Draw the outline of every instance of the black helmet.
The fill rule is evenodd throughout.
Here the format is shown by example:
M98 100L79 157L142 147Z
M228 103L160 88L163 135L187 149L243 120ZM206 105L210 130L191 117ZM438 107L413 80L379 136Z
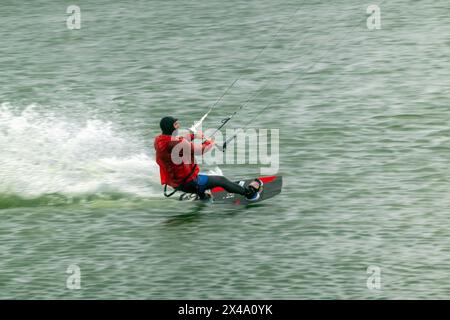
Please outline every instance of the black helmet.
M168 117L163 117L160 122L160 126L163 133L163 134L168 135L172 135L173 131L175 130L174 125L174 124L178 119L175 118L170 116L166 116Z

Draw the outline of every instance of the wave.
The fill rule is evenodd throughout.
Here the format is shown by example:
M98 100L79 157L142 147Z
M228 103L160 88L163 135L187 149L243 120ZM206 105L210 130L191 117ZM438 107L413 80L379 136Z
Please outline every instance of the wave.
M65 119L45 112L45 108L35 105L31 105L21 110L7 103L0 105L0 208L28 205L42 205L68 203L94 198L141 197L146 198L160 195L159 177L157 165L149 153L151 146L147 141L142 141L120 130L115 124L96 119L80 122Z

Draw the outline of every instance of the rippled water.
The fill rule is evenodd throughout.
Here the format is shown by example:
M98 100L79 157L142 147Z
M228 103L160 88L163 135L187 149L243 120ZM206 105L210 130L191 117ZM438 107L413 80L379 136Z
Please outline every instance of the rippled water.
M66 23L68 2L44 1L38 3L2 1L0 24L0 298L128 298L272 298L276 299L387 298L450 298L449 172L450 21L447 2L440 0L380 2L382 30L366 29L366 5L356 1L157 1L99 1L81 4L81 30L67 30ZM202 206L163 198L151 141L158 132L158 119L167 114L177 115L186 127L199 119L234 80L238 80L204 124L212 128L241 104L253 97L229 127L240 127L270 105L250 126L254 128L280 129L280 173L284 179L283 193L273 199L248 207ZM236 178L260 175L258 165L225 165L203 169L222 170L227 177ZM81 268L81 290L66 289L67 267L73 263ZM381 268L381 290L367 289L368 266Z

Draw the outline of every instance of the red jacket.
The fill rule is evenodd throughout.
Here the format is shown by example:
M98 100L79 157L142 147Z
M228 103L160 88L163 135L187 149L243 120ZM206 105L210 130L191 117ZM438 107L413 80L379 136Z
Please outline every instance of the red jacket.
M191 142L194 138L193 134L183 137L173 137L170 135L161 134L156 137L154 141L154 147L156 151L156 161L160 168L161 185L167 184L172 187L178 187L183 181L192 171L195 165L195 159L194 154L202 154L207 151L212 147L212 142L207 141L201 145ZM196 178L199 172L198 165L192 174L185 182L191 181ZM173 162L172 157L172 151L175 146L177 147L175 154L181 163L178 164ZM189 151L191 153L183 158L183 150ZM181 159L186 159L182 161Z

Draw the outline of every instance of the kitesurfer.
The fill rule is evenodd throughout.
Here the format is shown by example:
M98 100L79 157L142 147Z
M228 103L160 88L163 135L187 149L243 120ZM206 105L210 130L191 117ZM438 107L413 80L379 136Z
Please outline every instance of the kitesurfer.
M259 200L262 181L258 179L253 180L246 188L240 185L231 181L223 176L202 174L198 165L195 160L194 155L200 155L211 150L214 144L214 138L207 139L201 144L194 144L194 138L201 139L205 139L202 132L194 133L183 136L178 136L178 130L180 127L180 122L174 117L168 116L161 119L160 126L162 133L155 138L154 143L154 147L156 151L156 161L160 168L161 185L165 185L165 196L169 196L179 190L184 192L197 194L202 199L206 198L205 191L217 187L221 187L230 193L234 193L242 195L251 201ZM183 160L180 164L173 161L172 154L175 147L179 148L177 153L185 160L187 155L183 155L183 150L189 150L190 154L187 157L188 161ZM166 194L166 190L167 184L176 190L169 195Z

